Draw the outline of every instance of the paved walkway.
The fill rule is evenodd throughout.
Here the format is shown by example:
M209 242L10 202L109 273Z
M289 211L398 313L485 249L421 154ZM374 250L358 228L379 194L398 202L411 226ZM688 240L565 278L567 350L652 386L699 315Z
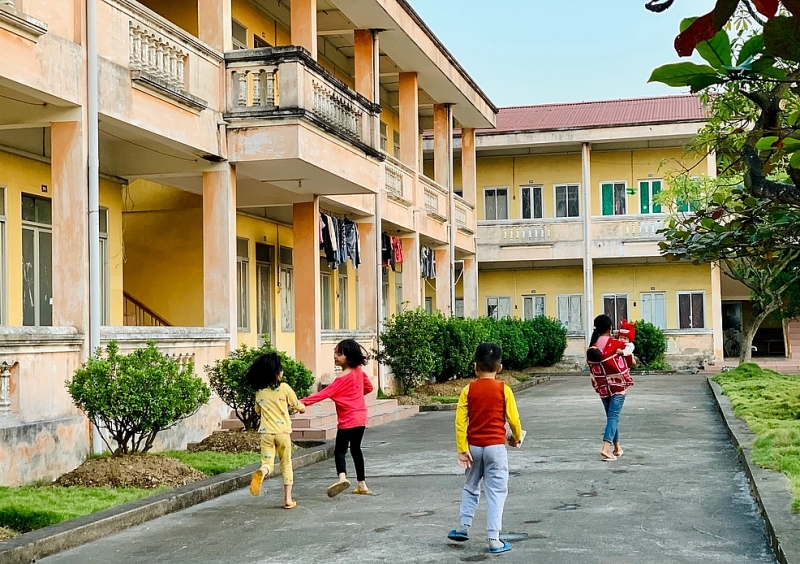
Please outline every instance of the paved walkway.
M600 402L585 377L561 377L518 394L518 403L528 435L523 449L509 452L512 475L503 531L521 538L509 553L492 557L485 553L483 499L473 529L473 540L463 544L448 543L444 535L457 524L462 478L455 461L452 412L422 414L409 420L366 431L368 483L377 495L367 498L346 493L329 500L324 491L335 475L332 460L303 469L295 473L298 507L290 512L280 508L281 482L270 480L260 498L252 498L245 489L39 562L81 564L119 562L230 563L473 562L492 560L513 563L696 563L700 562L773 563L761 518L757 514L745 480L701 376L640 377L626 402L620 427L626 454L617 462L602 462L598 454L604 418Z

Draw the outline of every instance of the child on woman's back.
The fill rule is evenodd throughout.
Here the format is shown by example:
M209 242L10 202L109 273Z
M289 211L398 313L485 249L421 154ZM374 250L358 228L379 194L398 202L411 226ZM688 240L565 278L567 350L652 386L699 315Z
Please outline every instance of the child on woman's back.
M290 409L301 412L305 411L305 407L299 402L295 393L289 385L281 382L283 371L280 356L273 352L259 356L249 368L245 378L248 385L256 391L255 402L255 412L261 416L259 431L261 438L261 466L253 475L250 485L251 495L258 496L261 490L263 479L273 471L276 452L280 458L284 487L284 509L293 509L297 504L292 498L293 472L291 456L292 454Z
M360 448L367 422L368 412L364 397L373 390L373 385L361 367L367 364L368 356L362 346L352 339L347 339L338 343L334 351L334 363L344 370L324 389L301 400L304 405L309 406L326 399L331 399L336 405L338 424L334 453L336 470L340 479L327 488L327 496L333 497L349 488L350 484L346 476L346 455L349 447L356 471L358 485L352 493L368 495L372 494L365 481L364 457Z

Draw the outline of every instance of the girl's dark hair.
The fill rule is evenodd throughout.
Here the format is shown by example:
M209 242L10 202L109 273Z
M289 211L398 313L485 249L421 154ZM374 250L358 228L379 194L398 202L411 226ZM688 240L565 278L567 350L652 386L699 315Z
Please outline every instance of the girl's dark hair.
M369 360L369 355L364 347L352 339L347 339L340 342L336 345L335 352L346 357L347 361L348 367L353 368L360 366L365 366Z
M279 384L278 377L283 370L280 356L277 352L270 352L259 356L248 369L245 376L245 381L252 389L257 390L272 388L276 388Z
M614 324L608 315L602 314L593 319L594 329L592 335L591 334L590 346L594 346L598 339L598 338L610 330Z

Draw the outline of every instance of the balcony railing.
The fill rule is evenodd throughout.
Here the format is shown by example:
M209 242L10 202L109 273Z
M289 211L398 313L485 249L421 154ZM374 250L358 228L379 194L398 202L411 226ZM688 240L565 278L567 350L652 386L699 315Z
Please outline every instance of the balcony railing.
M417 180L422 188L422 197L423 205L426 211L437 219L446 220L447 216L447 198L448 194L445 188L441 186L434 181L420 173Z
M583 225L581 220L549 218L545 219L498 221L482 221L479 225L481 245L518 246L544 244L549 244L557 242L574 242L583 240Z
M387 155L384 165L385 169L384 186L386 191L390 197L408 202L412 200L414 171L398 160L392 157Z
M307 119L323 129L359 147L370 155L383 159L385 155L380 151L375 126L380 107L351 89L321 66L302 47L289 46L241 50L225 54L229 90L227 119L284 119L288 117L298 117Z
M176 89L183 90L185 78L185 62L188 57L188 52L159 34L137 22L130 22L129 27L130 49L130 70L144 72Z
M592 237L610 240L658 240L662 238L657 232L664 227L664 217L645 216L605 216L592 218Z

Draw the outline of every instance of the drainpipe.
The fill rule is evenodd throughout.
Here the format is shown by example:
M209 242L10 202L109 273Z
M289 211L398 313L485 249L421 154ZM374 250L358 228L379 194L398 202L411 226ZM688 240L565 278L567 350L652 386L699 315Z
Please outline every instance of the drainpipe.
M582 143L582 173L583 195L583 209L584 263L584 279L585 325L585 338L587 347L591 338L591 329L594 314L593 311L593 273L592 252L590 232L591 225L590 174L590 163L591 147L590 143Z
M87 47L87 117L88 157L88 184L89 288L89 355L93 354L100 345L101 306L99 224L99 135L97 33L97 0L87 0L86 5ZM93 427L93 451L98 454L103 452L103 442L97 429Z
M376 318L376 348L378 345L382 327L383 313L382 295L383 291L383 273L381 256L382 248L381 242L382 224L382 195L383 187L379 180L379 185L375 197L375 215L374 222L376 250ZM380 104L380 73L379 30L372 30L373 46L373 103ZM376 362L378 388L383 390L383 364ZM378 141L380 133L380 119L379 114L375 117L373 129L373 139Z
M455 262L456 258L455 253L455 243L457 231L457 226L455 215L454 174L454 143L453 138L454 132L453 109L452 103L447 105L448 117L448 180L449 250L450 290L450 316L455 315Z

